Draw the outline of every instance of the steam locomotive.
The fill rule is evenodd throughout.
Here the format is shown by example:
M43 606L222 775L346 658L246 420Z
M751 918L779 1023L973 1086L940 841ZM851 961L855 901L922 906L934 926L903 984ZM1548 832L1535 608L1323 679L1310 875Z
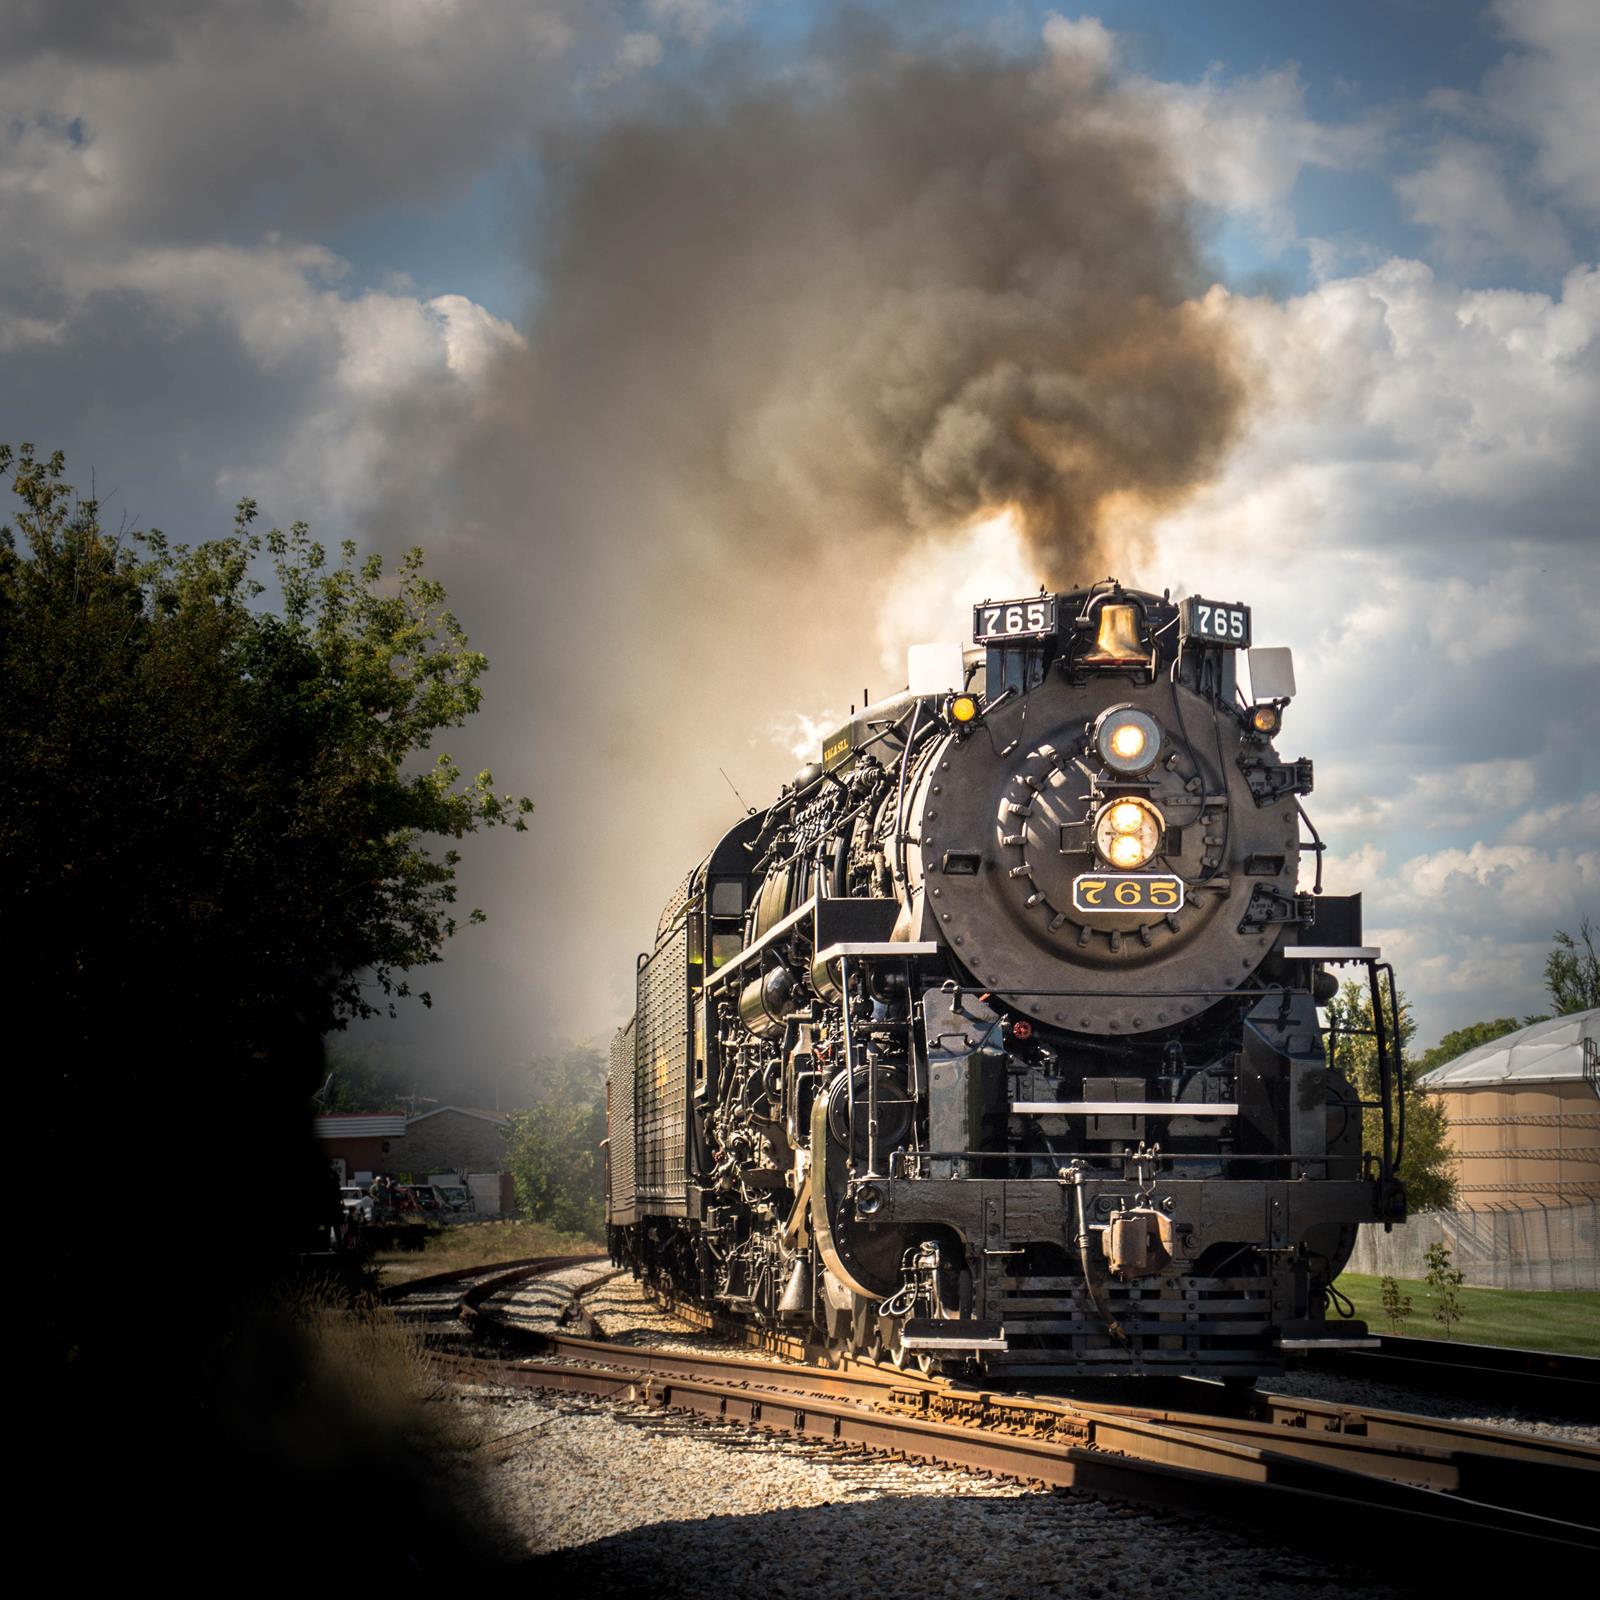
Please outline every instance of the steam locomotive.
M1360 897L1321 894L1322 845L1303 808L1313 763L1280 758L1273 747L1295 688L1290 651L1253 649L1248 606L1130 590L1108 582L975 608L973 643L914 647L907 691L861 708L765 810L751 810L682 881L636 968L636 1012L614 1039L608 1081L607 1216L613 1258L675 1294L860 1358L1022 1377L1191 1374L1248 1382L1282 1367L1286 1351L1360 1337L1361 1323L1328 1323L1332 1286L1364 1221L1402 1221L1403 1086L1382 1003L1373 1006L1378 1083L1362 1100L1318 1019L1343 966L1363 970L1375 1001L1394 974L1360 938ZM1313 893L1298 891L1303 852L1317 863ZM1363 1110L1382 1135L1363 1151Z

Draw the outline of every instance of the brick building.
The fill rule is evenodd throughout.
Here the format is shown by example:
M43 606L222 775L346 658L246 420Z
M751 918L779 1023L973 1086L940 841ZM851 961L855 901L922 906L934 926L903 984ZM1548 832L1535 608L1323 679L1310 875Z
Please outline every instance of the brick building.
M314 1120L314 1134L343 1183L365 1183L381 1172L402 1181L426 1181L432 1173L451 1173L467 1179L479 1216L506 1215L515 1208L514 1186L507 1168L508 1115L469 1108L442 1106L409 1118L402 1113L361 1113L322 1115Z
M506 1166L506 1148L510 1125L510 1117L496 1113L452 1106L442 1106L406 1119L402 1170L421 1181L431 1172L502 1172Z

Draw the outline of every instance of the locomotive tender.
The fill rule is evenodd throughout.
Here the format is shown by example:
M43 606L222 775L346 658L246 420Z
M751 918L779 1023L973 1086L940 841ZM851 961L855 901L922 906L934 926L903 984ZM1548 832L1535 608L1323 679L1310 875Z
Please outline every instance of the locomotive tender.
M975 607L974 644L914 648L909 689L854 713L768 809L748 813L682 881L637 967L637 1012L614 1039L608 1084L607 1215L613 1257L676 1293L842 1354L1019 1376L1193 1374L1248 1380L1281 1367L1286 1350L1329 1342L1329 1291L1364 1221L1402 1221L1403 1082L1377 993L1394 975L1360 939L1360 898L1321 895L1322 846L1300 803L1313 785L1309 760L1281 761L1273 746L1295 686L1288 650L1252 650L1248 607L1125 590L1111 580L1085 589ZM1318 1020L1342 962L1362 965L1373 994L1382 1149L1362 1151L1362 1103ZM1301 852L1316 852L1316 892L1298 892ZM1248 651L1252 700L1237 690L1239 653Z

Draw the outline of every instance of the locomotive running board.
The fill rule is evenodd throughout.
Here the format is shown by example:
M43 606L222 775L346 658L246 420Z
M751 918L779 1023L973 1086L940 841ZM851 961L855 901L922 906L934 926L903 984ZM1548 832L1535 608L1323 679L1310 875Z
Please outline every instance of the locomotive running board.
M1009 1344L1003 1325L991 1322L948 1320L928 1318L907 1319L900 1332L900 1344L903 1349L921 1351L1009 1351Z
M1302 946L1282 946L1279 953L1286 960L1325 962L1332 964L1376 961L1380 958L1381 948L1374 946Z

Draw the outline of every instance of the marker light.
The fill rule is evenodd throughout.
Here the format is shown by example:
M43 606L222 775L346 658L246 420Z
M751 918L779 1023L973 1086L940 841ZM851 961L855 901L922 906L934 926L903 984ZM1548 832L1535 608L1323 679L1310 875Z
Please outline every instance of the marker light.
M1249 714L1250 727L1258 734L1268 736L1276 734L1281 726L1281 713L1276 706L1269 704L1258 704L1252 708Z
M952 719L960 724L970 723L978 714L978 703L973 696L963 694L957 696L951 701L949 709Z
M1145 865L1155 854L1160 844L1165 821L1153 805L1141 799L1124 798L1112 801L1101 810L1094 829L1096 848L1109 864L1122 870L1135 870Z
M1149 715L1130 706L1112 707L1100 716L1095 728L1094 742L1102 761L1115 772L1124 775L1133 775L1147 770L1160 756L1163 740L1159 724Z

